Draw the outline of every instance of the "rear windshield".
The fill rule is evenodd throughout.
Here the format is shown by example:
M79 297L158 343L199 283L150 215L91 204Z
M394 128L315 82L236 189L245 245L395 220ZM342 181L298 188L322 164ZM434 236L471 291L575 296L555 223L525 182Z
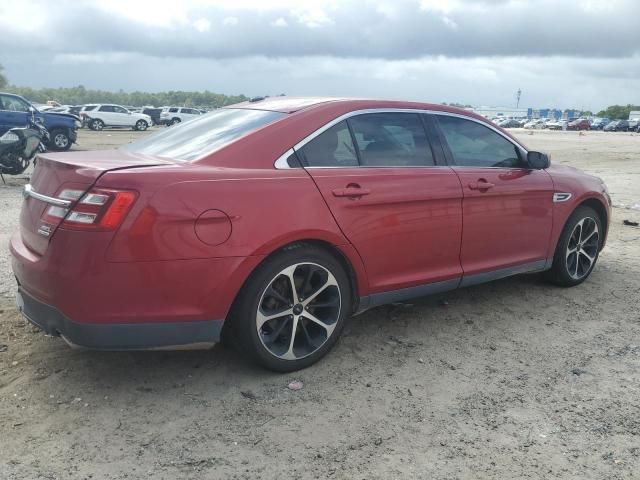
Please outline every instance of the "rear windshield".
M262 127L286 116L286 113L245 109L229 109L225 108L197 117L192 120L169 127L159 132L120 148L127 151L182 160L191 161L204 156L222 148L245 134Z

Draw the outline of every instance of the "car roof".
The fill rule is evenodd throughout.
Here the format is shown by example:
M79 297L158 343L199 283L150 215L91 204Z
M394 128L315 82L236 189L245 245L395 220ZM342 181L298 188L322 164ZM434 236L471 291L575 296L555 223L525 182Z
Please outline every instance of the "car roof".
M305 110L328 109L348 111L352 110L375 109L410 109L439 111L459 114L475 118L487 122L488 120L472 111L446 105L409 101L356 98L332 97L282 97L270 97L247 101L227 106L222 108L239 108L280 112L289 114Z

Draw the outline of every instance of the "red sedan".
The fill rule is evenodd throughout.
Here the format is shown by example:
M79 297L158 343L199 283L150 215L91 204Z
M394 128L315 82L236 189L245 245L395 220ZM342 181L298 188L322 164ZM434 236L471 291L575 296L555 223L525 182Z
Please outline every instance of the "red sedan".
M589 276L604 244L610 215L610 199L602 180L569 167L550 166L547 155L531 151L506 132L473 113L445 106L409 102L279 97L234 105L167 129L117 150L40 155L30 184L25 187L20 229L11 239L13 267L18 283L18 302L25 317L48 333L62 336L68 343L96 349L127 349L204 347L227 337L261 365L279 371L292 371L314 363L332 349L348 316L382 304L473 285L516 274L544 271L546 279L563 286L577 285Z

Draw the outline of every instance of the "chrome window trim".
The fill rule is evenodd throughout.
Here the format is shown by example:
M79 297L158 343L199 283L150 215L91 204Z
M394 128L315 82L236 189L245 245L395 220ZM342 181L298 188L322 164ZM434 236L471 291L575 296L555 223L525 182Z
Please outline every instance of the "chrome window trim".
M356 110L344 114L325 124L294 145L290 150L296 151L302 148L309 142L335 125L352 117L361 115L383 113L406 113L436 115L440 115L460 118L474 122L484 126L498 134L511 143L516 147L520 148L526 155L528 151L523 145L506 135L494 126L490 124L466 115L449 112L425 109L397 108L377 108L373 109L366 109ZM282 169L295 168L289 166L285 159L292 153L285 153L274 162L275 169ZM306 169L325 168L369 168L371 167L337 166L332 167L302 167ZM416 168L416 166L393 166L381 166L373 168ZM522 167L472 167L475 168L524 168ZM438 167L438 164L433 166L420 166L423 168L429 168ZM282 159L286 154L284 163ZM453 168L456 165L448 165ZM458 167L465 168L463 165Z
M288 163L288 159L291 155L295 153L294 149L290 148L275 161L274 165L276 169L288 169L299 168L297 167L291 167Z
M30 184L25 184L23 192L23 197L27 198L31 197L49 204L65 208L71 207L72 201L47 196L39 193L34 190Z

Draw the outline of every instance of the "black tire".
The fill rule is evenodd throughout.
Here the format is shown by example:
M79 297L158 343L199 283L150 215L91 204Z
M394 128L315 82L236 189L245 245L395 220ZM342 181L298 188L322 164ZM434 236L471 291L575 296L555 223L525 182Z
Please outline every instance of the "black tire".
M224 335L226 343L233 344L238 350L263 367L278 372L290 372L306 368L321 359L335 344L344 326L345 321L351 314L351 288L347 274L338 260L326 250L307 244L295 244L269 257L253 273L237 297L228 320L227 331ZM274 326L269 322L265 322L258 332L258 312L268 299L267 289L274 286L277 279L288 278L282 274L283 270L298 264L295 272L304 273L305 268L322 267L317 270L319 276L325 271L333 275L337 286L330 289L338 288L339 308L331 314L335 320L330 323L332 329L317 346L307 342L314 349L294 359L282 359L267 347L266 339L269 335L273 336L275 330L283 331L285 336L296 324L296 332L289 351L293 352L298 343L304 344L310 337L307 328L310 332L312 327L321 332L318 326L304 318L305 311L301 311L294 324L293 315L283 316L270 322L282 322ZM310 313L319 317L318 311L311 307ZM311 281L306 279L302 283L311 287ZM275 339L271 345L275 345L279 336L275 334ZM285 339L281 344L287 345L291 341ZM296 287L304 292L305 286ZM335 289L330 294L335 295ZM285 327L279 327L289 322Z
M170 125L174 125L180 123L181 123L181 119L177 117L176 117L171 120Z
M140 131L145 131L149 127L148 123L144 120L138 120L135 125L135 130Z
M71 147L73 142L72 141L67 130L63 129L53 129L50 133L50 139L47 146L50 150L55 151L68 151Z
M89 123L89 127L90 129L95 131L99 131L103 130L104 126L104 122L102 120L98 119L91 119Z
M557 244L551 269L545 272L545 279L551 283L565 287L575 286L585 281L591 273L597 262L602 243L604 233L602 225L602 220L595 210L586 206L579 206L571 215L567 221ZM593 260L588 268L580 269L578 263L587 259L586 255L581 257L579 253L567 254L572 248L576 242L576 227L581 222L585 222L590 226L592 221L597 227L597 239L589 244L583 243L586 252L593 256ZM585 226L585 236L589 234L589 230ZM573 275L572 273L574 264L576 269ZM582 236L582 226L579 232ZM576 263L573 263L574 258Z

